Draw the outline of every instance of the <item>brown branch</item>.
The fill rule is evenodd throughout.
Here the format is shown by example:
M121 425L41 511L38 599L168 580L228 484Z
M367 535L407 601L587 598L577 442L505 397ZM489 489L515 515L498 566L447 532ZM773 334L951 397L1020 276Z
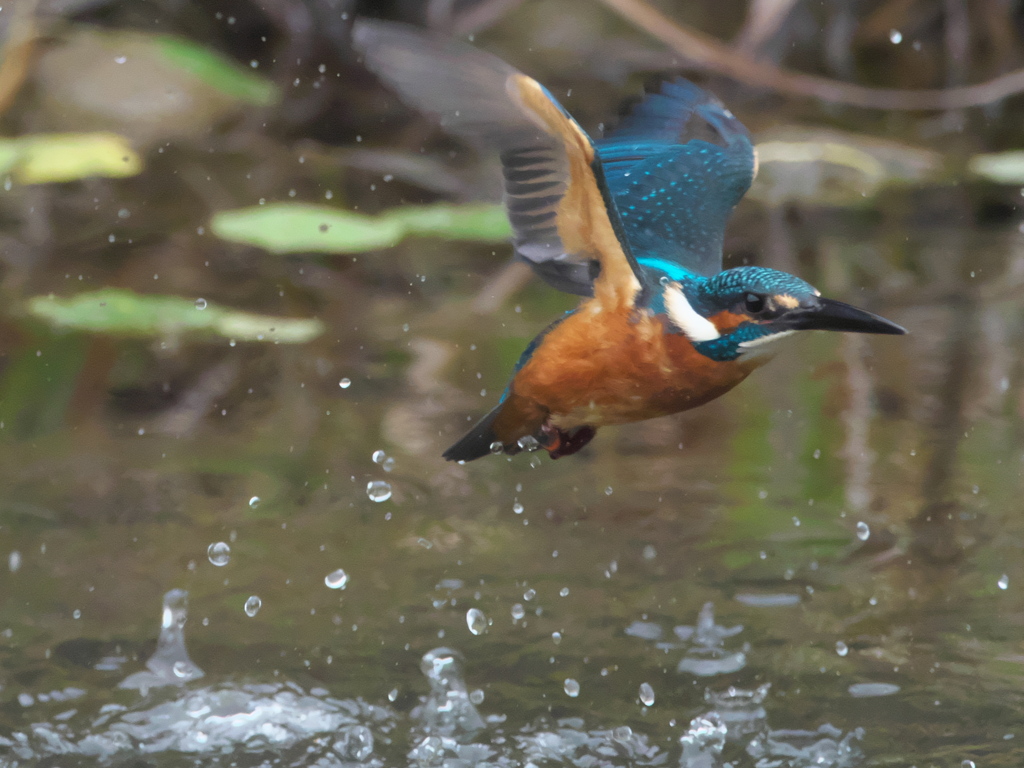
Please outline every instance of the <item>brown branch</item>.
M675 22L642 0L600 0L631 23L661 41L694 65L741 82L796 96L816 98L825 101L873 109L904 110L952 110L985 105L1024 91L1024 69L1018 69L982 83L943 89L921 89L917 90L874 88L787 70L768 62L749 58L710 36Z
M8 36L3 46L0 68L0 114L4 114L14 101L28 77L36 53L38 38L38 31L34 16L38 0L30 0L14 6L14 16L8 27Z

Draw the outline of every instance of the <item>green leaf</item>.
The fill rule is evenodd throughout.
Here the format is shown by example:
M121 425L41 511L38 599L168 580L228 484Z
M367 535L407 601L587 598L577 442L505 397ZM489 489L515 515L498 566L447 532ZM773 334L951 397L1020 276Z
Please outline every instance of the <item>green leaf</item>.
M178 297L159 295L141 295L127 290L109 288L64 298L38 296L29 299L26 306L29 314L59 329L84 331L134 337L165 337L193 333L220 336L241 341L261 341L285 343L305 343L320 335L325 328L319 319L283 318L244 312L214 305L208 302L198 302Z
M402 226L396 222L382 222L378 218L323 206L283 203L277 203L216 213L211 220L211 229L218 236L226 240L260 247L274 253L307 252L330 253L352 253L388 247L396 243L402 236Z
M1024 184L1024 151L1016 150L1004 152L981 154L973 156L968 163L969 170L975 174L995 183L1016 185Z
M36 184L73 181L91 177L121 178L137 175L142 169L142 160L125 138L113 133L98 132L94 133L62 133L30 135L14 139L0 139L0 172L10 171L19 183Z
M378 217L390 221L396 221L403 225L407 235L426 236L436 236L453 240L470 240L492 242L506 242L512 234L504 208L498 205L486 204L452 205L437 204L428 206L410 206L392 210Z
M319 253L355 253L390 247L409 235L434 236L452 239L500 242L508 239L511 233L503 208L493 205L455 205L407 206L374 216L328 207L296 203L276 203L216 213L211 222L211 230L222 239L260 247L274 253L314 252Z
M230 59L189 40L168 36L157 36L155 40L158 50L171 64L197 77L208 85L237 100L257 106L270 106L276 103L279 97L278 90L274 84L247 71Z

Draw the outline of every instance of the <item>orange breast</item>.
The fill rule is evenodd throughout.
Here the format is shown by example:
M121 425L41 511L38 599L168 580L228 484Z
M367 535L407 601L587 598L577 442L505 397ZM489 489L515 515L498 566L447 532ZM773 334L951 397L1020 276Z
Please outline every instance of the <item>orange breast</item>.
M551 423L564 429L585 425L599 426L643 420L696 407L725 393L745 378L756 365L714 361L698 353L683 334L667 333L663 320L646 313L638 315L598 310L599 305L592 299L550 332L538 350L515 377L507 410L509 414L496 426L509 427L522 416L535 423L541 413L549 415Z

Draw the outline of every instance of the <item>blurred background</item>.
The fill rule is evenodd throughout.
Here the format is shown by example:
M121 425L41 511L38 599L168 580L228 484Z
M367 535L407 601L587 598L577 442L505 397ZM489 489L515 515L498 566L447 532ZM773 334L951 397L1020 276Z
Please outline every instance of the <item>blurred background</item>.
M1024 6L1014 0L217 0L14 0L0 12L0 765L413 765L1014 766L1024 763L1024 573L1021 504L1024 457L1024 97ZM761 172L727 232L726 264L758 263L797 273L831 295L884 314L911 330L906 338L817 335L801 339L732 393L692 413L603 431L584 453L555 462L533 453L450 465L439 454L496 401L525 343L573 303L512 264L496 159L409 110L358 64L347 39L359 15L396 19L473 41L544 83L595 137L662 78L681 73L716 93L755 135Z

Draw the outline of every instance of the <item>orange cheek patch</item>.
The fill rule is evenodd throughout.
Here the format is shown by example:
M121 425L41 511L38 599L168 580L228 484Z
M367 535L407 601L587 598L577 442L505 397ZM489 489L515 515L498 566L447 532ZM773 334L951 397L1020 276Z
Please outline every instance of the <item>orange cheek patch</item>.
M709 318L720 334L724 335L734 330L743 323L750 322L750 318L746 316L728 311L724 311L714 315Z

